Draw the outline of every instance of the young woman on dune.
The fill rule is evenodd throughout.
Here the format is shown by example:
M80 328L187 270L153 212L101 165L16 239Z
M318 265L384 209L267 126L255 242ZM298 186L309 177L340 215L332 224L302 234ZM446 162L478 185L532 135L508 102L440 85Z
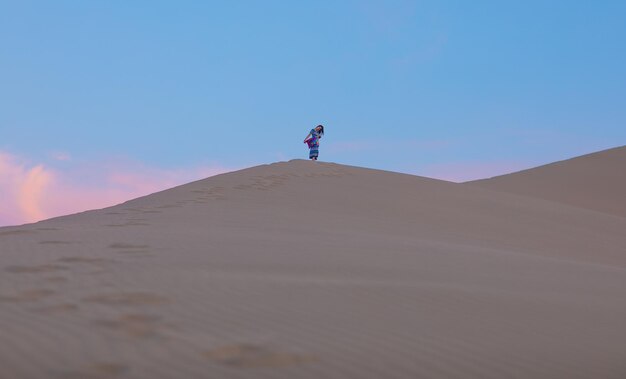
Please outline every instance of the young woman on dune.
M319 151L319 142L320 138L324 135L324 125L318 125L309 132L304 141L304 143L307 143L310 150L309 153L309 159L315 161L318 159Z

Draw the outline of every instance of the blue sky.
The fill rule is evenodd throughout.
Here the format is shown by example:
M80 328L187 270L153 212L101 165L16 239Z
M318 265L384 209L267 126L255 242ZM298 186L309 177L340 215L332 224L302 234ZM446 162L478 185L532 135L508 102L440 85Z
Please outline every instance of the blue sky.
M0 2L0 152L25 173L36 166L69 176L92 169L94 178L103 167L132 166L168 171L202 168L236 168L308 156L302 139L318 122L327 126L321 149L321 160L459 180L502 173L626 144L626 1L377 1L325 0L307 1L4 1Z

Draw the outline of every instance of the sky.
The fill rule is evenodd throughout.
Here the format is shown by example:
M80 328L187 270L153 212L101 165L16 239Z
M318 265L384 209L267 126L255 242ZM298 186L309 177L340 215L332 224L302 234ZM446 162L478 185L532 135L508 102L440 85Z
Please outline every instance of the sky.
M320 160L439 178L458 182L497 175L626 144L626 1L509 1L301 0L146 1L96 0L14 1L0 0L0 226L13 225L110 205L207 176L261 164L309 157L303 138L318 123L327 130L320 147Z

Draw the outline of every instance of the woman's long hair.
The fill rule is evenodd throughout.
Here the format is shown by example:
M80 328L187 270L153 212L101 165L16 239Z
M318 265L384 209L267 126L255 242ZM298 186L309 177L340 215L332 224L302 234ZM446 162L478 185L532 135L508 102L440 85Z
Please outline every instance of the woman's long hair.
M320 135L324 135L324 127L325 126L321 125L316 126L321 128L320 129L319 133Z

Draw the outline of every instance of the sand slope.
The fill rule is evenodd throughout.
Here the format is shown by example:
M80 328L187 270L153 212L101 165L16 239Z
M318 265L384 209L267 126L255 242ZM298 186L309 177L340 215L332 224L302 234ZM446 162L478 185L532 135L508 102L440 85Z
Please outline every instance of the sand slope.
M0 230L0 378L561 378L626 378L626 218L560 203L466 185L368 169L299 160L256 167L199 181L109 208Z
M626 146L615 148L523 171L467 183L494 190L535 197L621 216L626 216Z

